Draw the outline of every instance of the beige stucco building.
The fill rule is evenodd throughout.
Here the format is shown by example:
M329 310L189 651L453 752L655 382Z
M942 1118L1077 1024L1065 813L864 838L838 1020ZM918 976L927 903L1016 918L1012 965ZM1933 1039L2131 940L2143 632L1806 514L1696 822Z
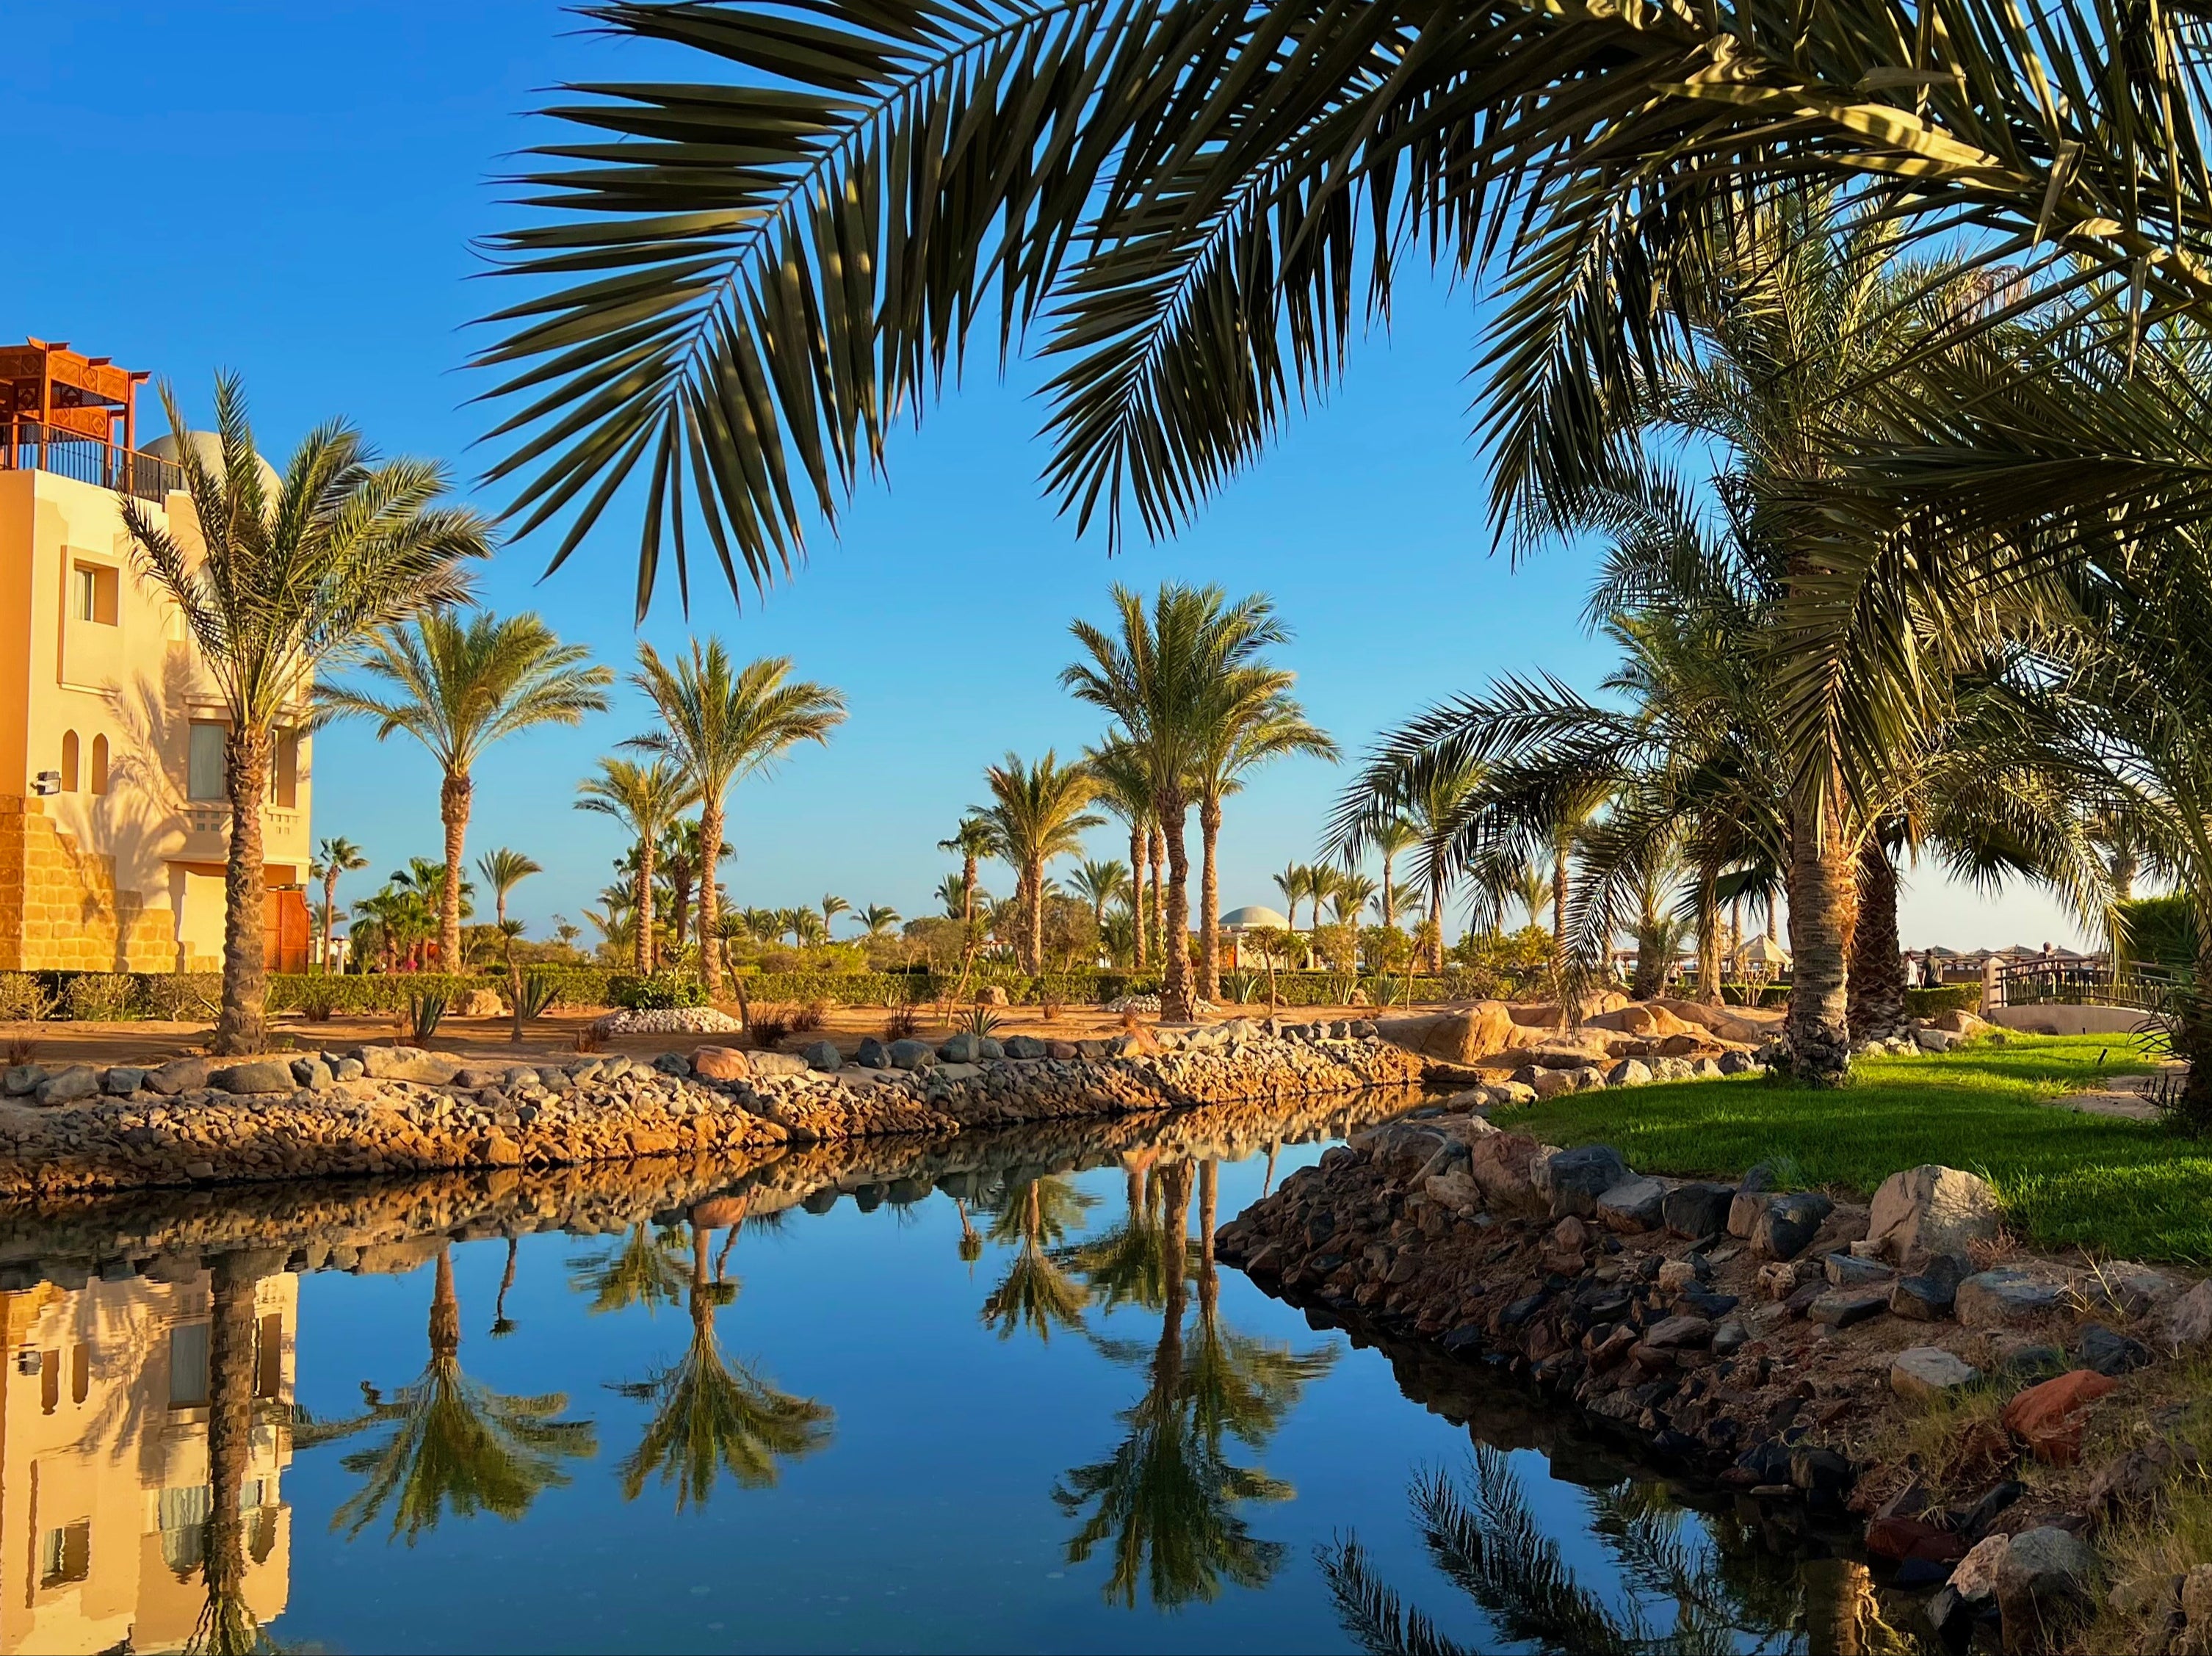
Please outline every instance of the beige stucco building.
M144 1277L0 1294L6 1365L0 1375L0 1654L179 1650L191 1636L207 1600L201 1571L211 1490L208 1452L211 1289L208 1271L196 1268L167 1283ZM255 1348L253 1424L241 1501L245 1547L242 1597L264 1629L287 1607L290 1513L279 1486L290 1457L289 1410L295 1374L297 1278L280 1273L254 1285Z
M143 375L40 340L0 349L0 970L156 971L216 969L221 961L228 809L223 786L224 706L167 597L136 576L120 503L131 494L188 545L195 523L168 438L137 448L135 398ZM271 968L301 969L306 962L312 741L294 731L279 740L264 824Z

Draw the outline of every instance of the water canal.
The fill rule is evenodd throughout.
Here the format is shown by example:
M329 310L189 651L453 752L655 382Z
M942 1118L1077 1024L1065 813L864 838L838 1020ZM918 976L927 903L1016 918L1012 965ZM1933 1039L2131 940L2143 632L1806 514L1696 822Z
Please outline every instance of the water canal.
M0 1653L251 1647L341 1651L1233 1650L1468 1649L1820 1650L1880 1645L1881 1606L1863 1572L1637 1471L1479 1368L1358 1344L1212 1265L1204 1231L1381 1112L1205 1112L1006 1137L804 1152L746 1169L670 1164L120 1198L40 1215L0 1214L0 1297L9 1344L0 1416Z

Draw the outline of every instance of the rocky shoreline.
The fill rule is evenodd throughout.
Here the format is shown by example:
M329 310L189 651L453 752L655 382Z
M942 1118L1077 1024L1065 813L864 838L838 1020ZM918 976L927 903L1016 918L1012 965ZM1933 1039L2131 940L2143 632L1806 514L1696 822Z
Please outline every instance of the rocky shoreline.
M2008 1248L1994 1192L1972 1174L1932 1167L1900 1171L1865 1205L1771 1188L1759 1173L1729 1184L1641 1177L1606 1145L1559 1150L1449 1105L1387 1124L1335 1149L1219 1230L1218 1255L1284 1299L1514 1374L1656 1459L1711 1475L1752 1503L1791 1505L1863 1524L1867 1552L1928 1596L1925 1619L1948 1640L1992 1624L2012 1649L2042 1648L2088 1610L2101 1532L2151 1512L2186 1454L2148 1429L2185 1364L2212 1346L2212 1286L2137 1265L2040 1259ZM1920 1463L1910 1428L1950 1406L1962 1435L1937 1465ZM2171 1583L2170 1631L2206 1642L2212 1617L2184 1611L2193 1579Z
M18 1065L0 1076L0 1196L18 1202L76 1192L479 1168L563 1167L672 1156L758 1156L789 1145L896 1135L942 1137L967 1129L1405 1088L1421 1080L1422 1063L1358 1021L1305 1024L1240 1020L1188 1031L1146 1032L1078 1044L959 1035L934 1049L919 1042L866 1043L860 1064L848 1064L827 1043L800 1056L708 1046L641 1065L619 1053L550 1065L483 1065L396 1045L241 1059L186 1059L154 1068Z

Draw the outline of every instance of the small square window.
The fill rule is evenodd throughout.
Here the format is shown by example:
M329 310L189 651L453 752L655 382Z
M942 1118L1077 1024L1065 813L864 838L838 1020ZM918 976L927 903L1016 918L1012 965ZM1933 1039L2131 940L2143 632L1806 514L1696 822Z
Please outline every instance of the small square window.
M82 1520L76 1523L46 1531L42 1535L40 1550L40 1587L48 1590L87 1580L89 1572L89 1520Z
M210 1324L195 1323L178 1325L170 1331L168 1404L172 1409L206 1406L210 1400Z
M80 562L73 567L72 616L79 621L109 626L119 624L119 573L115 567Z
M195 722L191 725L187 795L193 801L213 801L226 798L226 748L228 728L224 723Z

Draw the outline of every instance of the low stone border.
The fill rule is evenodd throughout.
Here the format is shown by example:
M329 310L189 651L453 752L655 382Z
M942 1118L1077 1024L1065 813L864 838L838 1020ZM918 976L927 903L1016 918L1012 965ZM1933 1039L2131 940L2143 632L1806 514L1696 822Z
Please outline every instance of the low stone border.
M1562 1150L1448 1110L1390 1122L1328 1154L1219 1231L1217 1251L1267 1289L1522 1374L1656 1456L1703 1467L1747 1495L1866 1517L1868 1550L1934 1592L1928 1613L1939 1629L1960 1633L1986 1615L2006 1621L2010 1649L2088 1589L2090 1554L2081 1537L2154 1495L2174 1457L2154 1444L2087 1478L2024 1483L2003 1474L1963 1507L1937 1510L1917 1478L1867 1460L1867 1445L1900 1398L1918 1402L1990 1380L2014 1389L1992 1455L2069 1466L2081 1455L2087 1411L2109 1393L2148 1384L2174 1353L2212 1344L2212 1286L2134 1265L2069 1267L2051 1259L2002 1255L1997 1199L1976 1176L1931 1165L1894 1174L1866 1205L1770 1189L1759 1170L1734 1184L1640 1176L1604 1144Z
M621 1054L542 1066L474 1064L398 1046L235 1060L185 1059L153 1069L17 1066L0 1079L0 1195L19 1198L68 1191L494 1167L570 1165L683 1153L747 1154L782 1144L896 1134L950 1136L964 1128L1406 1086L1420 1079L1417 1060L1346 1023L1264 1026L1241 1021L1158 1040L1125 1035L1097 1055L1059 1058L945 1043L971 1062L945 1062L933 1051L912 1067L811 1069L800 1059L710 1047L641 1065Z

